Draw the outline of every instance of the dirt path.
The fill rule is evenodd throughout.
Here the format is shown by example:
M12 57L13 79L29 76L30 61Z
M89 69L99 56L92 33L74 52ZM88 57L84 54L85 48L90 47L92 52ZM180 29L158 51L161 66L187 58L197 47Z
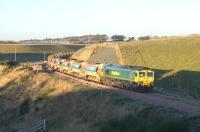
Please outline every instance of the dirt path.
M96 53L94 53L94 55L90 57L89 61L91 62L102 63L118 64L119 64L115 49L113 48L100 48L102 49L98 49Z
M123 65L124 63L124 62L120 49L118 44L114 46L115 51L118 59L119 60L119 64Z
M126 96L132 99L142 100L143 101L147 102L156 106L162 106L168 108L172 108L182 112L185 112L192 116L200 115L200 102L197 102L186 100L171 96L159 94L160 93L139 93L122 89L117 88L103 85L92 82L90 82L67 75L59 72L53 71L52 70L47 68L47 72L51 72L62 76L70 80L87 86L97 89L103 90L114 93Z

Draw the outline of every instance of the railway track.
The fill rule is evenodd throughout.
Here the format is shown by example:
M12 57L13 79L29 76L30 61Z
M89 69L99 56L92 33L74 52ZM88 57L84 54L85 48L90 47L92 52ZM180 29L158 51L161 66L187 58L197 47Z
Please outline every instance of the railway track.
M160 94L155 92L151 93L140 93L128 90L121 89L109 86L107 86L93 82L88 81L70 76L53 70L50 68L46 66L44 66L44 70L47 72L56 74L61 76L71 81L82 84L89 87L117 94L129 97L130 98L136 100L141 100L146 102L150 104L152 104L156 106L160 106L168 108L172 108L185 113L189 114L189 116L195 116L200 115L200 102L192 101L179 98L172 96Z

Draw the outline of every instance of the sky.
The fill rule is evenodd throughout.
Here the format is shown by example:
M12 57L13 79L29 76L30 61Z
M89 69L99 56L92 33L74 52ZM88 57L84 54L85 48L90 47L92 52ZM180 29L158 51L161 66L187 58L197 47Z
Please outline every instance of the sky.
M130 37L134 36L135 37L147 35L158 36L166 36L179 35L196 34L200 34L200 0L0 0L0 40L15 40L34 39L59 38L69 36L74 36L94 34L106 34L110 36L114 34L122 34Z

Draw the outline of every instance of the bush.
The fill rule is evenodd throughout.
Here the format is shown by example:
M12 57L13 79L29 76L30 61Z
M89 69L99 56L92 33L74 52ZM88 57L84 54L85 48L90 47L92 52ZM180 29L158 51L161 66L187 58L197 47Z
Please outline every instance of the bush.
M114 35L110 38L114 41L124 41L125 38L127 38L123 35Z
M100 132L123 132L164 132L184 132L188 131L189 124L187 119L181 118L168 119L161 117L156 117L152 119L148 119L144 116L134 115L128 115L118 119L111 119L104 124L100 129Z
M8 66L9 67L17 66L18 64L19 63L12 60L3 60L5 61L1 61L0 63Z
M23 115L29 112L30 108L30 99L25 99L23 103L20 105L19 110L19 114L22 115Z
M142 41L145 40L150 40L151 38L151 36L142 36L137 39Z

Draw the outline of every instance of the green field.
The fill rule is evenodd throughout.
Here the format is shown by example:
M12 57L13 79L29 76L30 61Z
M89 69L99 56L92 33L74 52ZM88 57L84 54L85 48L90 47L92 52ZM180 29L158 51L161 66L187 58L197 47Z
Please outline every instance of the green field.
M26 62L39 61L44 60L44 53L46 54L45 56L46 59L48 55L54 53L64 52L75 51L85 46L77 46L59 45L6 45L0 44L0 60L6 60L4 59L14 60L15 58L15 50L16 48L17 57L17 61L22 62Z
M139 66L146 66L155 69L156 77L157 80L156 85L156 89L163 92L167 92L174 93L179 95L184 96L195 98L200 98L200 58L199 60L200 54L200 36L189 36L187 37L183 37L163 39L158 40L140 41L136 41L120 44L120 48L123 60L125 64Z

